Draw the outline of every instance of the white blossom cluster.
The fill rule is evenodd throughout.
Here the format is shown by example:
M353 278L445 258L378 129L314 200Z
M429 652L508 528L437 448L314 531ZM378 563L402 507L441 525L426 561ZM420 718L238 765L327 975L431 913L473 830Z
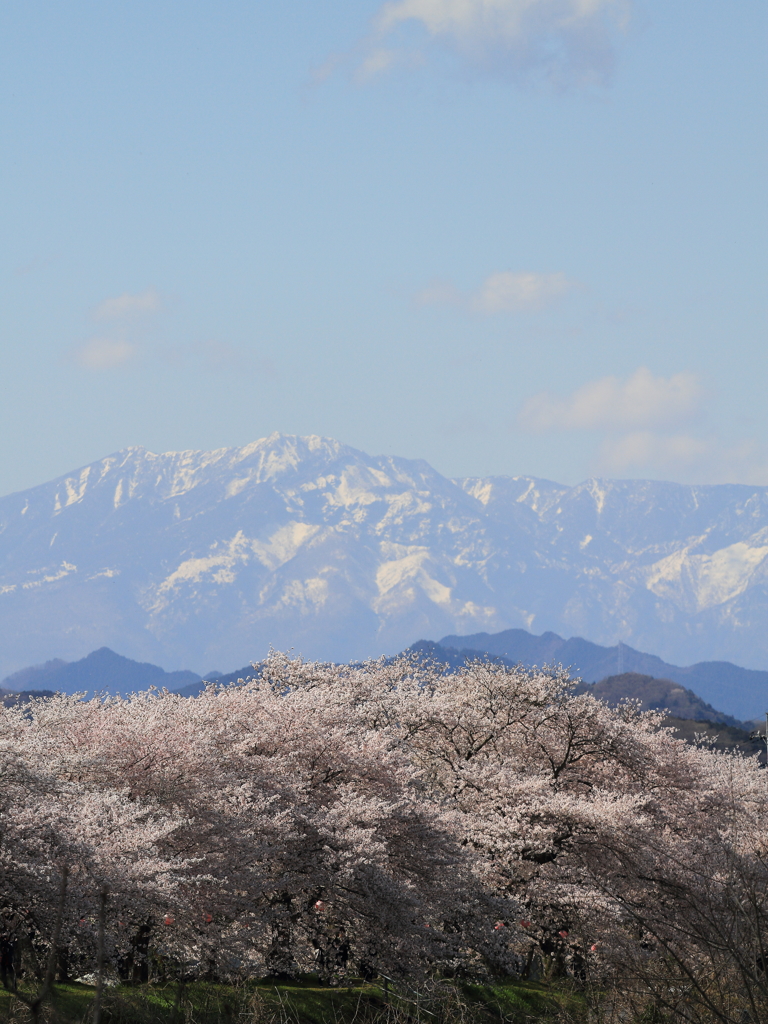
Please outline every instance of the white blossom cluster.
M443 667L409 658L347 666L311 663L274 653L247 682L208 689L194 700L158 690L124 699L86 700L60 695L0 712L0 910L5 974L48 955L59 911L58 953L74 974L94 970L100 912L109 969L135 981L173 969L211 978L314 971L325 977L355 974L400 976L460 970L483 974L558 970L604 987L617 981L640 998L655 998L688 1020L680 1006L732 1006L759 1019L766 1006L767 781L756 760L689 746L661 726L659 715L609 708L587 694L576 695L566 673L559 669L527 670L478 661L450 675Z

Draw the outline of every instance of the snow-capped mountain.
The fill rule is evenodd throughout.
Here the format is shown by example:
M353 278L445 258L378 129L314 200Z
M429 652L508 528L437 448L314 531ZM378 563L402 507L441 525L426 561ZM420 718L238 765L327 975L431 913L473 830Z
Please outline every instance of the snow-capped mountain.
M273 435L242 448L157 454L138 448L126 449L58 480L0 500L0 676L51 657L74 660L101 646L115 647L132 658L204 672L262 657L270 645L321 658L348 659L399 651L418 638L519 628L583 636L602 644L627 643L678 664L720 658L758 669L768 665L766 568L768 552L768 488L729 485L698 487L643 481L590 481L572 488L528 477L449 480L423 462L367 455L331 439Z

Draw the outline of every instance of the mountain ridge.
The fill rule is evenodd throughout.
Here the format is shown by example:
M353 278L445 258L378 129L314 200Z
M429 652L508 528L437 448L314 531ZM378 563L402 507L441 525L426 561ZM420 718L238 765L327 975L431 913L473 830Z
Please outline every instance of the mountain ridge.
M736 485L691 486L651 481L587 481L573 488L525 476L449 479L422 461L369 455L332 439L273 434L243 447L159 454L130 447L46 484L0 499L0 675L54 656L74 661L102 646L118 648L137 660L170 666L258 661L273 646L321 659L345 661L398 652L420 636L467 635L513 628L586 635L607 646L621 640L637 649L654 650L666 664L721 660L757 667L768 664L768 638L763 627L768 606L768 489Z
M768 705L768 671L748 669L729 662L701 662L686 666L678 666L624 644L606 647L578 637L565 639L550 631L536 637L524 630L512 629L491 635L484 633L463 636L447 635L436 642L443 648L502 656L513 663L533 664L560 663L572 670L573 674L590 683L596 683L614 675L631 672L654 678L668 679L693 691L711 705L729 708L732 715L745 722L761 714Z

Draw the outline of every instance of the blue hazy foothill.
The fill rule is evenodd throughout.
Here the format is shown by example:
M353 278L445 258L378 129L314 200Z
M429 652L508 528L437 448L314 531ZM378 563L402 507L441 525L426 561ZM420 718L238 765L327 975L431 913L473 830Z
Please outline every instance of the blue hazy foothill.
M551 632L537 636L520 629L509 629L496 634L448 635L437 641L419 640L406 650L457 669L472 659L490 657L508 665L542 666L560 664L569 669L573 677L581 680L581 688L614 705L627 698L637 699L644 710L665 710L679 720L705 722L735 728L749 727L760 715L768 694L768 672L745 669L727 662L705 662L686 667L675 666L625 645L606 647L575 637L566 640ZM1 681L0 697L12 699L53 693L122 694L146 690L151 687L164 688L188 697L198 695L209 681L224 685L255 675L252 663L229 673L209 672L204 678L191 670L168 672L155 665L134 661L104 647L71 664L59 659L20 670Z
M167 672L153 664L134 661L118 654L105 646L77 661L69 663L60 659L54 659L43 664L23 669L5 678L0 685L0 690L4 693L43 691L71 694L82 692L114 695L148 690L151 686L173 690L198 683L201 677L192 671Z
M510 629L495 634L447 635L437 642L442 651L451 652L448 658L442 654L434 655L444 661L456 658L455 651L465 657L468 652L480 652L530 666L557 663L569 668L572 674L589 683L595 683L608 677L628 673L669 680L693 691L708 704L724 709L738 720L752 720L764 714L768 708L768 671L749 669L724 661L706 661L683 667L668 663L656 656L638 651L625 644L606 647L578 637L565 639L550 631L537 636L521 629ZM429 645L429 641L419 641L413 649Z

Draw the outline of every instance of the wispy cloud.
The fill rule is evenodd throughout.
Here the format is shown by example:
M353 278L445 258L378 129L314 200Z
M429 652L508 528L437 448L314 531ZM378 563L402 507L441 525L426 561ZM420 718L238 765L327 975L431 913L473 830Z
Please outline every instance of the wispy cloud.
M158 331L152 315L163 310L164 306L156 289L149 288L139 293L126 293L105 300L89 312L92 319L106 322L103 333L92 337L71 349L64 357L66 361L88 371L106 371L124 368L139 360L146 365L165 363L180 371L238 374L242 377L273 377L277 372L274 361L266 354L245 346L238 346L219 339L200 339L188 341L171 341L163 331Z
M614 33L626 24L630 9L629 0L390 0L380 7L374 21L375 35L371 45L374 49L404 26L414 25L431 41L449 46L471 63L515 75L541 71L560 84L582 84L605 80L613 67ZM381 65L382 72L394 62L390 61Z
M159 294L154 288L149 288L139 293L124 293L118 296L106 299L94 308L91 315L95 321L106 321L125 320L140 316L154 313L160 311L162 304Z
M562 273L545 274L531 273L498 272L490 275L471 299L474 308L485 313L505 312L538 311L550 305L576 287L576 283L570 280Z
M132 361L138 353L136 347L128 341L103 337L95 337L72 351L71 356L75 363L84 368L97 371L111 369Z
M365 82L397 66L401 66L413 68L424 64L424 56L417 51L410 51L399 48L377 46L367 52L355 70L355 77L358 82Z
M603 442L597 461L602 470L611 474L646 468L652 466L662 466L673 471L686 470L711 454L712 446L705 439L684 433L663 435L649 431L637 431L621 436L607 439Z
M571 280L561 273L545 273L500 271L492 274L474 291L462 292L449 282L435 281L419 292L414 298L417 305L448 305L486 314L503 313L537 312L549 307L579 286L578 282Z
M618 437L605 438L593 466L594 474L606 476L640 475L652 478L667 478L702 483L739 483L765 486L768 482L768 449L753 439L746 439L729 445L714 437L703 437L685 433L666 435L648 431L637 431Z
M265 355L218 340L196 341L171 345L163 344L134 343L124 338L99 336L92 338L69 352L67 359L82 368L91 371L102 371L125 367L139 358L144 362L163 362L180 371L203 371L209 373L229 372L247 376L274 377L277 371L273 360Z
M647 369L642 367L625 380L610 375L588 383L564 398L545 392L532 396L524 405L518 417L519 426L531 432L574 430L635 430L645 428L662 428L687 421L699 411L703 397L703 390L697 375L690 373L680 373L669 377L655 376Z
M125 366L137 358L149 328L147 318L162 310L162 301L156 289L151 287L139 293L126 293L105 299L90 311L90 318L94 321L108 325L103 328L108 333L93 337L71 350L68 358L78 366L91 371L103 371Z
M524 403L516 422L523 430L534 433L592 432L598 434L590 470L597 476L639 476L651 479L672 479L700 483L731 483L768 484L768 447L750 438L733 443L723 441L706 421L707 395L697 374L684 372L665 377L653 375L649 369L642 367L626 378L607 376L589 382L562 398L543 391Z
M512 41L534 30L568 30L591 21L608 11L615 12L619 5L617 0L389 0L378 10L377 23L380 30L387 31L404 21L417 20L432 34L448 34L460 39L481 38L488 40L501 37Z

